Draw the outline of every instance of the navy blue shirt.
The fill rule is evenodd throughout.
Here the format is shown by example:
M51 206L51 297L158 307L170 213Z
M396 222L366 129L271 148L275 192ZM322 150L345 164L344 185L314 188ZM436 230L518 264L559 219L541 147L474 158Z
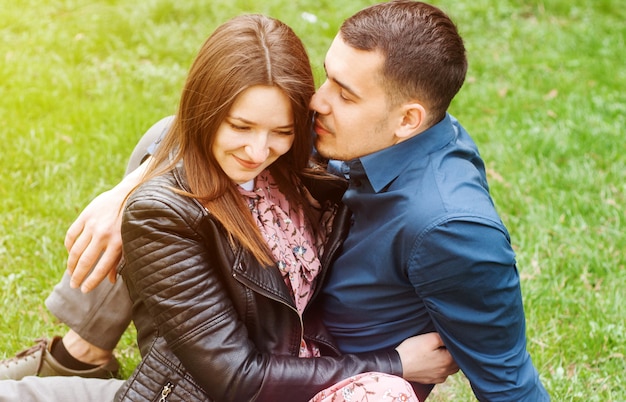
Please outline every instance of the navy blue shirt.
M447 115L442 121L419 135L376 153L348 162L350 183L342 201L353 211L353 223L340 255L333 265L323 289L322 300L326 325L336 339L341 350L347 354L393 347L412 335L437 331L470 383L479 400L502 401L543 401L549 399L526 350L525 323L518 272L508 233L497 213L489 193L483 162L473 141L455 119Z

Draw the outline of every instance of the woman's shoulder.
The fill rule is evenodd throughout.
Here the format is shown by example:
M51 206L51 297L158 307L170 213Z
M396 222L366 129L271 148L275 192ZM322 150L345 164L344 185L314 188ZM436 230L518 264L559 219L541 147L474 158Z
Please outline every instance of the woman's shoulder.
M151 178L145 181L135 188L129 198L129 202L131 202L142 199L152 198L156 200L161 199L172 199L181 197L181 195L176 192L176 189L180 189L172 172L167 172Z
M193 198L181 193L182 189L174 173L170 171L149 179L137 187L128 199L126 206L126 211L139 210L148 210L148 213L157 216L177 215L187 220L191 220L191 223L197 221L205 214L202 206Z

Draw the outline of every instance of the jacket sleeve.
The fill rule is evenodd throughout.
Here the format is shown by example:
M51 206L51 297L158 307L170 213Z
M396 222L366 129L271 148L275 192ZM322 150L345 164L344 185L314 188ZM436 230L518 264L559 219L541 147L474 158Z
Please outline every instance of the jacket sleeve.
M201 212L190 213L189 200L172 194L166 187L144 185L129 199L123 217L122 231L125 265L121 275L145 305L159 333L190 374L212 399L222 401L241 401L308 400L318 392L343 379L362 372L375 371L398 375L402 375L400 358L395 350L358 355L304 359L291 356L277 356L260 353L249 339L246 327L237 315L223 284L219 270L210 263L213 250L209 250L203 238L196 229L202 216Z

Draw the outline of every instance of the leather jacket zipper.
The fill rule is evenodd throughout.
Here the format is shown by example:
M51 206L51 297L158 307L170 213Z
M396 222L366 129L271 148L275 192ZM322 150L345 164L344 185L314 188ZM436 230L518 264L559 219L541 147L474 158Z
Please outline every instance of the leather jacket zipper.
M167 398L171 393L174 387L174 385L169 382L166 382L168 383L162 387L160 399L159 398L158 402L167 402Z

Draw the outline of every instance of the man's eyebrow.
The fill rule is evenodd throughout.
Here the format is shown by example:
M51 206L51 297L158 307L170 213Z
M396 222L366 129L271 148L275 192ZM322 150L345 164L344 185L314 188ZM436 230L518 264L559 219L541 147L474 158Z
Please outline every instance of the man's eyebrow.
M357 92L348 85L333 77L329 76L328 72L326 68L326 63L324 63L324 68L326 75L327 79L333 82L348 92L349 94L358 99L361 99L361 96L358 95Z

